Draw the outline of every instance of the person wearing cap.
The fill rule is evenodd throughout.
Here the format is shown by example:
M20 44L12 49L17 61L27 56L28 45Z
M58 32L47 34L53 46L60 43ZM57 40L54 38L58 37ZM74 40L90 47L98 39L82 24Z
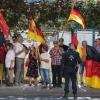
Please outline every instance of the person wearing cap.
M51 49L49 53L51 58L52 74L52 81L53 87L63 87L61 86L62 80L61 82L62 76L62 68L61 63L62 59L63 49L60 47L59 46L58 41L54 41L53 43L54 47Z
M75 100L77 96L77 73L78 67L77 69L77 64L80 64L81 62L81 60L79 56L79 53L75 51L75 48L73 43L70 43L69 45L69 49L64 53L63 54L62 59L62 63L64 67L64 71L65 85L64 92L65 90L64 97L65 98L69 97L68 96L69 90L69 80L71 79L72 82L72 86L74 98Z

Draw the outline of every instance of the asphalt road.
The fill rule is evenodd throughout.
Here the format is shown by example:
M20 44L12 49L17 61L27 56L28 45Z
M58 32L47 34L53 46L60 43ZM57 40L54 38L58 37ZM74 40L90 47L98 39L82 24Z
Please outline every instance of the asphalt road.
M64 93L63 89L64 87L64 86L61 88L45 89L42 88L41 85L37 86L33 87L35 86L31 86L31 87L26 84L23 84L20 86L6 87L5 85L1 86L0 89L0 100L67 100L62 98L62 97ZM100 100L100 89L92 89L94 88L84 87L78 86L78 96L77 100ZM69 98L67 99L72 100L73 100L73 98L71 86L70 85L70 89Z

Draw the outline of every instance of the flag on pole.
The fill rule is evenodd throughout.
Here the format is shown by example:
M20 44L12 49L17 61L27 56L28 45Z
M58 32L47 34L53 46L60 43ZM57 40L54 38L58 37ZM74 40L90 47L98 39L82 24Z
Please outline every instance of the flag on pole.
M74 45L77 50L78 43L77 34L74 32L72 32L72 42Z
M30 40L34 40L38 42L44 43L45 41L44 35L43 34L41 30L38 26L34 19L31 19L31 22L29 26L28 37Z
M77 52L79 53L80 57L82 57L82 51L79 43L77 38L77 34L74 32L72 32L72 43L73 43L75 47Z
M90 87L97 88L99 88L100 90L100 53L93 47L87 45L87 50L86 54L87 52L86 63L86 85Z
M81 26L82 24L82 28L85 29L86 27L85 23L81 15L77 10L73 9L72 8L70 15L68 19L68 21L72 21L73 20L80 24Z
M5 52L4 47L1 46L0 49L0 79L2 82L3 74L3 68L4 60L5 54L4 56Z
M0 13L0 28L2 31L5 38L8 38L9 34L9 28L1 12Z

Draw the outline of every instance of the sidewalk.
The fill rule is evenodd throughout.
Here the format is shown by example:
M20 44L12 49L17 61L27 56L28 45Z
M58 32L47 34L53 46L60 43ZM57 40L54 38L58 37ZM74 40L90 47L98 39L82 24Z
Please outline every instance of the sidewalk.
M31 87L27 85L29 84L21 84L21 86L6 87L5 85L4 85L0 87L0 97L11 96L15 96L30 97L38 97L36 96L41 97L47 97L51 96L55 97L59 97L63 96L64 92L64 84L62 88L58 88L46 89L48 88L44 89L40 86L42 85L36 86L31 86ZM91 97L95 98L96 97L100 98L100 89L95 89L86 87L82 87L78 86L78 96L81 97ZM72 94L72 90L70 85L70 91L69 96L73 96Z

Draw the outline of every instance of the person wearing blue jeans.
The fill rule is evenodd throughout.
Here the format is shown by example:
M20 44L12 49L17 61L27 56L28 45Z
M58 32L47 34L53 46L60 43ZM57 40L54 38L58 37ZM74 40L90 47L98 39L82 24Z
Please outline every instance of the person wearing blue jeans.
M49 53L51 58L52 72L52 83L54 88L57 87L63 88L62 87L61 85L63 84L61 84L62 82L62 66L63 68L62 63L62 54L64 53L63 50L59 45L58 41L54 41L53 43L54 47L52 48L51 49Z
M51 86L50 83L51 85L50 74L50 61L51 63L50 55L49 55L47 47L43 46L42 48L42 52L40 56L41 63L40 70L40 74L42 79L43 85L43 87Z
M43 85L47 85L51 83L50 77L50 73L49 69L41 68L40 67L40 72L43 83Z

